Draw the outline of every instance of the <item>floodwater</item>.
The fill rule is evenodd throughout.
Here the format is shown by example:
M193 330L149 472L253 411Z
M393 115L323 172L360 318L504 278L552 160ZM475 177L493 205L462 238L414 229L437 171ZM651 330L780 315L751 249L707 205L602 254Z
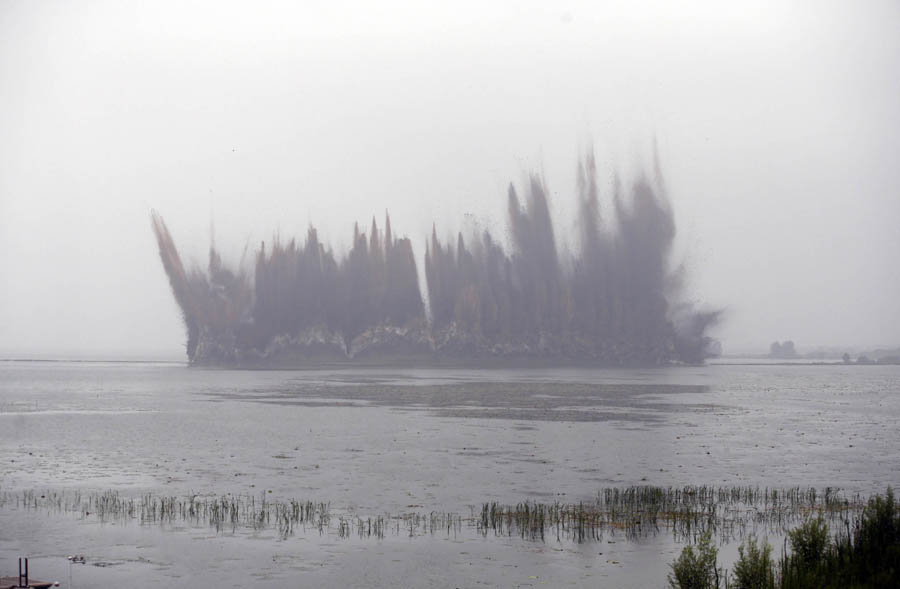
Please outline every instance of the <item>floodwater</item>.
M0 361L0 492L117 490L122 496L240 495L330 503L333 512L363 517L431 511L467 514L487 502L575 502L592 499L602 487L711 485L836 487L868 496L900 481L900 366L726 365L639 370L536 369L532 370L392 369L276 371L193 370L177 364ZM30 556L33 576L79 586L358 586L536 587L571 586L660 587L681 546L665 533L633 541L614 534L595 542L543 541L462 532L426 534L390 533L379 539L306 530L284 538L272 530L217 530L190 525L148 526L135 521L102 522L82 514L18 508L10 502L0 509L0 575L15 574L17 556ZM68 565L71 554L85 555L87 564ZM725 560L737 550L733 542L721 549Z

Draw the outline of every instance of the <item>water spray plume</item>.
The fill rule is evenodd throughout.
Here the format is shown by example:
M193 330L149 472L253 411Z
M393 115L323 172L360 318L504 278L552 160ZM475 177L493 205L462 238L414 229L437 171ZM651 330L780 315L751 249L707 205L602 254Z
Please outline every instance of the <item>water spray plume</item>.
M559 254L544 179L532 174L522 197L512 184L508 190L508 224L512 242L508 252L488 232L443 243L434 225L424 253L427 303L419 288L418 273L410 239L396 238L387 212L382 232L373 217L367 236L356 223L350 252L339 258L319 240L315 228L310 227L304 245L275 238L268 247L261 243L252 274L226 268L214 246L210 247L208 268L186 271L164 221L154 210L150 215L163 263L187 329L187 351L190 363L228 365L302 365L316 361L511 362L605 365L658 365L674 362L698 363L710 354L714 343L706 332L721 317L718 310L699 310L681 298L682 268L671 268L670 257L676 230L659 163L654 151L654 178L638 177L627 200L617 179L614 184L611 209L604 231L594 154L585 155L577 170L579 246L575 254Z

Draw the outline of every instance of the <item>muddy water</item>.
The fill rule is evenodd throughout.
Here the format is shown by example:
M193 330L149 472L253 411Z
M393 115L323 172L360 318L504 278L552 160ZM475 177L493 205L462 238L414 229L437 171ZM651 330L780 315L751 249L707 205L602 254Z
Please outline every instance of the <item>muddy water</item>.
M835 486L868 495L900 481L900 366L719 365L651 370L415 370L215 371L163 364L3 362L0 366L0 490L12 493L28 489L118 490L123 495L247 494L330 502L335 512L371 516L388 513L447 511L463 513L484 502L573 501L591 498L601 486L672 485ZM636 542L609 536L599 543L539 542L466 533L427 535L389 534L381 540L305 532L283 539L272 531L224 533L188 526L152 527L129 523L102 523L77 515L0 508L0 575L15 571L15 556L31 555L33 571L66 583L69 554L85 554L89 564L72 566L73 586L109 586L126 580L139 586L192 584L199 587L256 586L663 586L667 564L681 547L663 534Z

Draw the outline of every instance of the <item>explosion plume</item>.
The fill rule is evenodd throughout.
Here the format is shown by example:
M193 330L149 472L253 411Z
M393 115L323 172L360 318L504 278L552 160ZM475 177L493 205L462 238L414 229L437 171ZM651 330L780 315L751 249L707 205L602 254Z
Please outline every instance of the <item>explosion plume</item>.
M544 181L532 174L522 197L512 184L508 191L508 221L512 244L508 251L487 231L467 239L460 232L454 242L441 243L435 226L426 244L425 267L426 300L422 295L411 240L395 237L387 213L382 232L373 218L367 237L355 224L351 250L338 259L310 226L305 243L273 241L259 246L252 273L226 268L214 246L210 248L208 268L186 271L163 219L155 211L150 215L163 263L187 329L187 353L191 364L300 366L323 361L531 363L610 365L659 365L672 362L698 363L709 355L713 342L706 332L719 318L719 311L699 311L680 297L681 269L671 269L670 258L675 232L674 219L657 162L654 181L640 176L626 198L617 180L606 230L602 227L595 159L590 153L578 166L579 247L575 254L562 255L558 250Z

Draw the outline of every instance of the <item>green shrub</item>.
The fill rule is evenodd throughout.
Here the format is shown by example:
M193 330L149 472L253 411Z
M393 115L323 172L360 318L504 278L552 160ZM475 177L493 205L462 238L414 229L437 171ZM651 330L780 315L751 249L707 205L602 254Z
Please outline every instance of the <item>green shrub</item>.
M671 589L718 589L720 585L720 579L719 570L716 565L717 549L712 543L710 531L700 538L695 546L686 546L676 560L670 564L672 571L667 578Z
M773 547L765 540L759 545L755 536L750 536L738 549L739 556L734 566L734 588L739 589L775 589L775 567L771 556Z
M820 564L829 545L829 539L828 528L823 519L820 517L816 519L811 519L798 528L788 533L792 553L798 564L804 568L815 568Z
M851 552L851 573L849 581L872 587L900 587L900 509L895 501L893 490L888 488L885 496L877 496L870 499L854 531L852 547L846 547L844 552Z
M827 574L827 568L831 565L835 551L830 541L828 529L822 517L815 519L811 519L796 529L788 532L788 539L790 546L790 554L783 557L780 569L780 589L820 589L827 586L832 581Z
M889 487L885 495L872 497L851 530L849 525L831 540L827 526L822 518L811 519L787 535L791 550L784 553L778 567L771 559L772 548L765 539L761 546L752 535L738 549L739 557L734 566L733 577L723 580L727 587L732 580L737 589L862 589L892 589L900 587L900 507L895 500L893 490ZM708 533L694 547L686 546L671 567L668 582L673 589L707 589L720 587L720 571L716 566L717 552Z

